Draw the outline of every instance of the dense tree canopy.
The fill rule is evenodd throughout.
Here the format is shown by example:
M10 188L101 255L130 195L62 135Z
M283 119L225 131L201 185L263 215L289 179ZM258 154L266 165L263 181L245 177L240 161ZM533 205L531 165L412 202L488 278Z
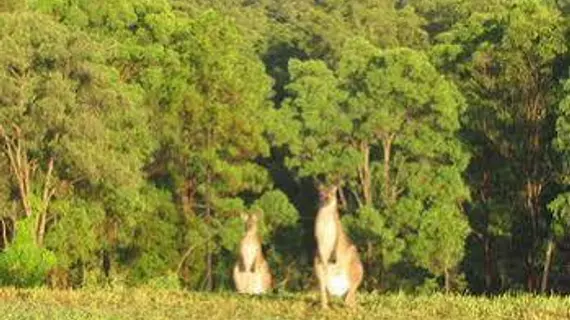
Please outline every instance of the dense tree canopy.
M509 290L566 291L570 206L569 183L570 119L567 1L533 0L469 0L347 1L122 0L108 1L8 0L0 4L0 285L35 286L49 283L61 286L143 285L208 290L231 289L230 275L244 227L241 214L259 211L264 251L272 268L278 290L302 290L315 285L311 270L313 222L317 207L316 187L320 184L338 183L342 222L359 249L365 268L364 289L373 290L503 292Z

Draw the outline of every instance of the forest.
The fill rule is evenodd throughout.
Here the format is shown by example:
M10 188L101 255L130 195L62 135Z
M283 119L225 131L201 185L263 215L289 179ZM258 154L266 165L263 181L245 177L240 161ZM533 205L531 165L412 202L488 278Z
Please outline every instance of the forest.
M169 0L1 0L0 5L0 286L26 287L48 286L72 288L144 285L200 291L233 291L231 271L236 259L237 246L244 233L243 213L261 212L263 250L273 273L276 291L304 291L316 286L312 265L314 246L313 225L318 206L317 186L338 183L342 224L359 249L365 272L362 292L450 292L487 294L517 291L570 293L570 0Z

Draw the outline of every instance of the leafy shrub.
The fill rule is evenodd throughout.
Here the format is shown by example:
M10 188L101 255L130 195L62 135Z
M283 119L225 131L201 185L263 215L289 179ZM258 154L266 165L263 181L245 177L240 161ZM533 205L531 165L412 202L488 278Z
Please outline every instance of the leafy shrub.
M56 263L56 258L53 252L36 245L33 235L33 226L35 226L33 218L26 218L17 222L16 227L17 231L14 240L6 250L0 254L0 285L9 285L19 287L32 287L42 285L46 277L48 272Z

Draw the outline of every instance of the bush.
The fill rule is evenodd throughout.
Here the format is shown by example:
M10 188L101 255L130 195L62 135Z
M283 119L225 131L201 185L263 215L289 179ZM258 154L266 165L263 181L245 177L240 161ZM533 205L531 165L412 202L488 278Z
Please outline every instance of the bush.
M6 286L27 287L32 287L39 286L43 284L48 272L56 263L56 258L53 252L36 245L32 232L34 224L33 218L28 218L17 222L16 227L17 232L14 240L6 250L0 254L0 285Z

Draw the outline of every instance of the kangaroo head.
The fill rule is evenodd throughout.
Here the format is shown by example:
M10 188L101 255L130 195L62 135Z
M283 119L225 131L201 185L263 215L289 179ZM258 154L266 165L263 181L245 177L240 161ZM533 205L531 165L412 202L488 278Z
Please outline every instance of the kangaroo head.
M331 186L320 186L319 189L319 196L320 204L321 206L325 206L332 202L332 201L336 201L336 193L338 189L339 188L335 185Z
M252 213L246 213L242 214L242 218L245 222L246 230L247 231L257 228L257 224L261 213L262 212L256 211Z

